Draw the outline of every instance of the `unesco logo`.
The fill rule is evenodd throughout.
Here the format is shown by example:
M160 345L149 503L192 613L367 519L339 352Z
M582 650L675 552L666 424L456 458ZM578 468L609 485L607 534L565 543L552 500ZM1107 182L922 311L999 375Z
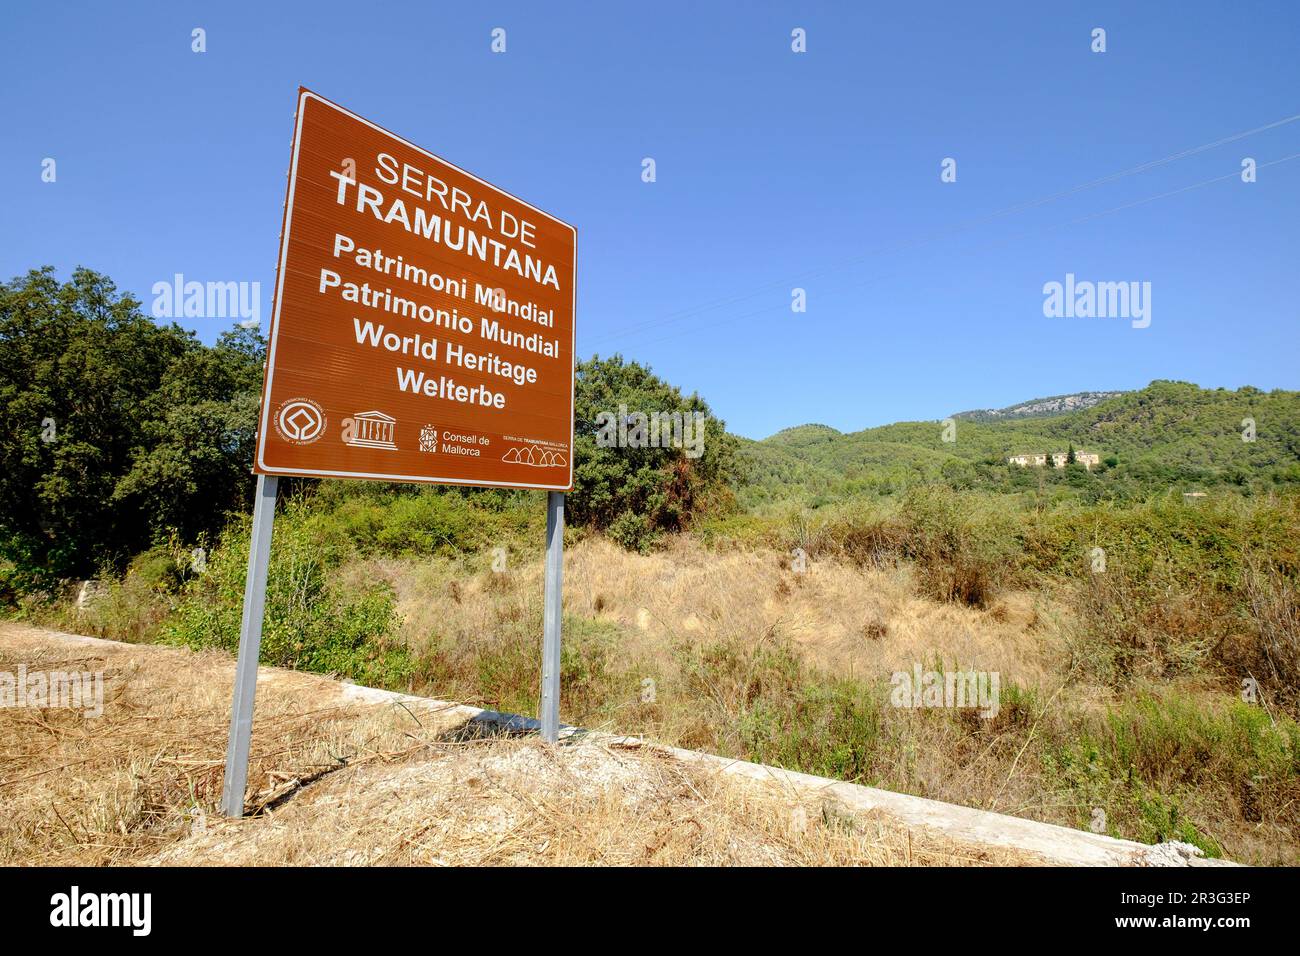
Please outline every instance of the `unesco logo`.
M277 410L274 420L276 431L284 440L294 444L304 445L313 443L320 438L326 427L326 418L322 409L316 402L301 397L284 401Z

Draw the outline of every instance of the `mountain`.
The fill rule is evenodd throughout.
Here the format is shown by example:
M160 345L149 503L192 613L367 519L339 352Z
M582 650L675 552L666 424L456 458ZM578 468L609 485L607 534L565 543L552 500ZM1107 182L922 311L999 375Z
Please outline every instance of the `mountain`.
M1087 391L1072 394L1033 399L1016 405L1001 409L974 410L956 413L953 418L985 422L1054 416L1092 407L1108 399L1127 394L1122 391Z
M1300 482L1300 392L1279 390L1266 393L1250 386L1236 390L1200 388L1193 384L1160 380L1143 389L1091 400L1106 393L1094 392L1029 401L1003 410L1006 416L959 418L949 430L939 421L902 422L845 434L823 425L798 425L758 442L741 440L741 451L749 465L749 483L742 493L753 503L795 496L820 501L862 493L892 493L922 481L946 481L957 486L1012 491L1032 488L1039 482L1040 470L1007 465L1006 458L1016 454L1063 452L1069 447L1098 454L1104 463L1093 473L1087 494L1118 493L1136 495L1172 487L1199 487L1217 483ZM1090 403L1054 413L1048 407L1072 398Z
M793 446L800 446L822 442L830 442L843 437L843 433L830 426L813 423L786 428L763 440L770 443Z

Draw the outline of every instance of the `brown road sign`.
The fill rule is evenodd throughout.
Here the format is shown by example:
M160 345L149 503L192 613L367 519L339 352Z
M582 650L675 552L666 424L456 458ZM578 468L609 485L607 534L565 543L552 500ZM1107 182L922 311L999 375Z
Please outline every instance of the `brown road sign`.
M572 227L304 88L299 96L254 471L260 473L568 490L572 484L576 232Z

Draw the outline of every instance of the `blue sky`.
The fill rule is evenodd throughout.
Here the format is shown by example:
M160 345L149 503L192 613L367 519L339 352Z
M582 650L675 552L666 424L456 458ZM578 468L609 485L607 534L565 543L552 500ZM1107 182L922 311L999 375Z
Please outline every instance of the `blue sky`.
M261 281L266 332L296 88L304 84L578 227L578 353L624 353L707 399L733 431L756 438L810 420L849 430L1079 390L1141 387L1154 378L1179 378L1210 387L1300 388L1300 159L1263 165L1300 152L1298 120L998 217L991 214L1300 114L1300 5L1293 3L684 4L656 3L7 4L0 13L0 276L51 263L64 276L78 263L106 273L149 306L152 284L180 272L199 281ZM1137 330L1123 319L1044 318L1042 286L1069 273L1086 280L1151 282L1151 327ZM1248 155L1263 167L1252 185L1236 176ZM789 309L794 286L807 289L807 313ZM207 30L207 53L191 53L192 28ZM506 29L507 53L490 52L492 28ZM792 28L807 30L807 53L790 51ZM957 182L939 181L943 158L957 159ZM43 158L57 159L57 183L40 181ZM1090 51L1092 28L1106 28L1107 52ZM205 342L229 323L195 320ZM642 158L656 159L657 182L641 182Z

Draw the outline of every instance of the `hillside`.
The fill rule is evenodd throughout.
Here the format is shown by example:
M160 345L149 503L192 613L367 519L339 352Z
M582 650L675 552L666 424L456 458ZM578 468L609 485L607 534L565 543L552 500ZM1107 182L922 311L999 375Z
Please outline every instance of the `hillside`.
M812 444L831 442L843 437L844 433L830 426L817 423L813 423L783 429L766 439L767 443L799 447Z
M788 429L760 442L742 442L742 453L750 464L748 498L752 504L796 494L809 498L840 497L864 492L892 493L919 481L945 480L959 487L990 487L997 490L1028 490L1043 480L1067 480L1063 474L1040 476L1036 471L1006 464L1008 455L1066 451L1069 446L1098 454L1104 463L1090 476L1095 496L1132 496L1172 486L1300 482L1300 393L1293 391L1202 389L1186 382L1156 381L1141 390L1119 394L1068 412L1049 413L1046 406L1077 395L1011 406L1004 418L964 418L956 421L952 441L945 442L942 422L902 422L846 434L817 424ZM1243 441L1246 418L1255 421L1255 441Z
M984 422L1055 416L1092 407L1106 400L1126 393L1122 391L1089 391L1073 394L1034 399L1001 409L974 410L956 413L953 418Z

